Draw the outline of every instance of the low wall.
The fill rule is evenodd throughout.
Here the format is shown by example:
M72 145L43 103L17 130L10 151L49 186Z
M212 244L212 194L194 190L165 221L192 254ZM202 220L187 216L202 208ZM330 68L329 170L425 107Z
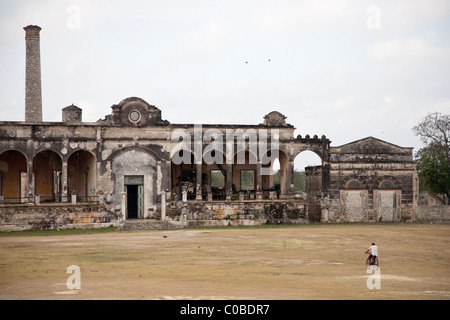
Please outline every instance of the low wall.
M242 202L236 201L211 202L195 201L190 201L182 204L168 216L173 219L180 219L187 221L187 225L204 226L253 225L259 225L268 223L273 224L302 224L309 223L306 202L300 201L279 201L275 200L267 201L260 201L259 200Z
M65 204L57 203L59 204L21 205L0 205L0 231L4 232L15 231L38 230L63 229L72 228L98 228L118 225L118 217L110 212L100 205Z
M310 220L308 213L308 203L303 201L284 201L280 200L264 201L255 201L242 202L236 201L211 202L197 201L191 201L184 203L180 203L178 207L170 209L167 216L170 220L183 221L183 226L225 226L275 224L308 224ZM52 203L36 205L19 204L13 205L0 205L0 232L35 230L79 228L97 228L113 226L120 226L124 223L117 214L112 213L100 204L93 205ZM441 206L418 206L417 215L415 221L420 222L450 222L450 206Z
M431 206L427 205L419 205L417 213L416 221L421 222L450 222L450 205L435 205Z

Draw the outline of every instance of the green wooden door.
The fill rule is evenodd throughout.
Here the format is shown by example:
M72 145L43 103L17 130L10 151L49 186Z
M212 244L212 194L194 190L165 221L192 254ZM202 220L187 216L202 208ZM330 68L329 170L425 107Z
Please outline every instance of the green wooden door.
M144 186L142 185L138 185L138 199L137 204L138 218L144 218Z
M125 204L125 215L127 219L128 217L128 200L126 197ZM128 196L127 191L127 187L125 184L124 189L124 191L126 195L127 198Z

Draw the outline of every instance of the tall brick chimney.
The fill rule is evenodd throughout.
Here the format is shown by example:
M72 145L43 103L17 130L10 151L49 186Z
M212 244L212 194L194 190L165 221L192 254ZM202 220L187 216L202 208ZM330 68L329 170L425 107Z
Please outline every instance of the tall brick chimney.
M40 43L40 38L39 33L41 29L39 26L31 25L24 27L26 34L25 41L26 39L26 69L25 112L25 122L31 123L42 122L42 104L41 81Z

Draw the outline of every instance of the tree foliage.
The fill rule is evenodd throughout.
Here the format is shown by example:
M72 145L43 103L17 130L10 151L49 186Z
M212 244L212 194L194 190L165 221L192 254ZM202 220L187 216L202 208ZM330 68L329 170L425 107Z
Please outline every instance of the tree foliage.
M424 180L424 184L432 193L445 194L450 200L450 116L437 113L430 113L416 126L412 129L415 134L420 136L422 141L427 145L420 149L415 155L416 166L419 174L419 178Z
M450 162L446 155L448 152L445 147L436 143L432 143L427 146L419 150L416 154L416 165L420 177L423 177L425 186L433 193L444 194L450 199Z
M305 191L306 184L305 179L305 173L301 172L296 169L294 171L294 190L297 191ZM278 170L279 171L274 171L273 176L273 184L275 185L280 183L280 171Z

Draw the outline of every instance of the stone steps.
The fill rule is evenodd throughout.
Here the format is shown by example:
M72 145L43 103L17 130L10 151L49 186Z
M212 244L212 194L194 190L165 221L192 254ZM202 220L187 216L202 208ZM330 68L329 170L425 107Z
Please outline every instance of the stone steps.
M182 222L176 221L165 221L150 219L130 219L132 220L127 220L118 226L118 230L137 230L158 229L176 229L183 228Z

